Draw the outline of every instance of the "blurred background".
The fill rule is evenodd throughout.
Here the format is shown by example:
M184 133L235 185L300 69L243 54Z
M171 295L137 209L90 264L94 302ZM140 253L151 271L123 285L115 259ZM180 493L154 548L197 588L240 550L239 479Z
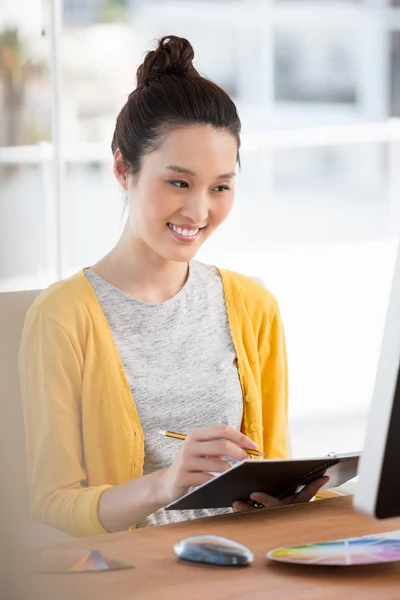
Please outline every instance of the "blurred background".
M365 419L372 393L388 296L397 248L400 213L400 0L179 0L2 0L0 10L0 291L41 288L96 261L110 249L121 232L123 207L120 191L112 176L110 144L116 116L135 84L135 71L155 38L169 33L187 37L195 47L197 69L224 87L236 101L243 124L242 170L238 179L237 199L231 218L198 254L198 259L258 277L278 298L285 324L290 368L290 412L293 449L295 456L355 450L362 448Z

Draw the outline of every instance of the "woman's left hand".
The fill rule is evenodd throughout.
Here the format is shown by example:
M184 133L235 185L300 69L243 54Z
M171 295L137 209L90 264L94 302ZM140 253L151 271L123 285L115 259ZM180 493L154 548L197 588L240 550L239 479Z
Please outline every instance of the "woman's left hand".
M299 492L282 500L264 493L260 493L256 492L251 494L250 500L262 506L253 506L241 501L237 501L233 503L233 508L235 512L242 512L252 510L257 510L260 508L268 508L287 505L295 503L301 503L310 501L317 493L321 487L323 487L329 481L329 477L325 476L317 479L306 486Z

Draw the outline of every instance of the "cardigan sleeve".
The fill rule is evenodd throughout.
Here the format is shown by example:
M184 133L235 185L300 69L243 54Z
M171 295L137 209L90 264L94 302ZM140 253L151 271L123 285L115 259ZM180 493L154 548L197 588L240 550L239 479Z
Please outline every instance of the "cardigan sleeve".
M289 454L288 409L288 366L285 335L279 308L276 304L271 320L264 331L263 344L259 350L261 381L263 430L263 443L264 451L272 458L287 458Z
M19 356L19 368L21 395L25 430L30 510L32 518L62 530L77 537L106 533L98 517L98 503L101 495L108 486L88 487L83 455L81 427L81 400L83 369L83 354L79 353L62 326L51 317L34 307L28 312L22 337Z

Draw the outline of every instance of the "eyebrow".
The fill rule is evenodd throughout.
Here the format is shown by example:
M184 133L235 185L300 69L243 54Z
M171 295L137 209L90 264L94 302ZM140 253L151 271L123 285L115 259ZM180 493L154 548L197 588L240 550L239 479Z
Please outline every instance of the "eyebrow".
M169 170L184 174L190 175L191 176L196 177L196 174L192 171L191 170L181 166L177 165L168 165L166 168ZM230 172L225 174L220 175L215 179L222 179L231 178L235 177L236 173L234 172Z

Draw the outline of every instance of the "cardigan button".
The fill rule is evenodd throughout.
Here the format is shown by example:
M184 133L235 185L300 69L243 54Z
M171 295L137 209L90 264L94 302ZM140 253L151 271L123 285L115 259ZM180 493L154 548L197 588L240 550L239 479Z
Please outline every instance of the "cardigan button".
M254 432L258 431L260 428L259 424L257 423L253 423L251 426L251 430Z
M246 402L250 403L251 402L252 402L254 398L253 395L249 394L248 393L245 397Z

